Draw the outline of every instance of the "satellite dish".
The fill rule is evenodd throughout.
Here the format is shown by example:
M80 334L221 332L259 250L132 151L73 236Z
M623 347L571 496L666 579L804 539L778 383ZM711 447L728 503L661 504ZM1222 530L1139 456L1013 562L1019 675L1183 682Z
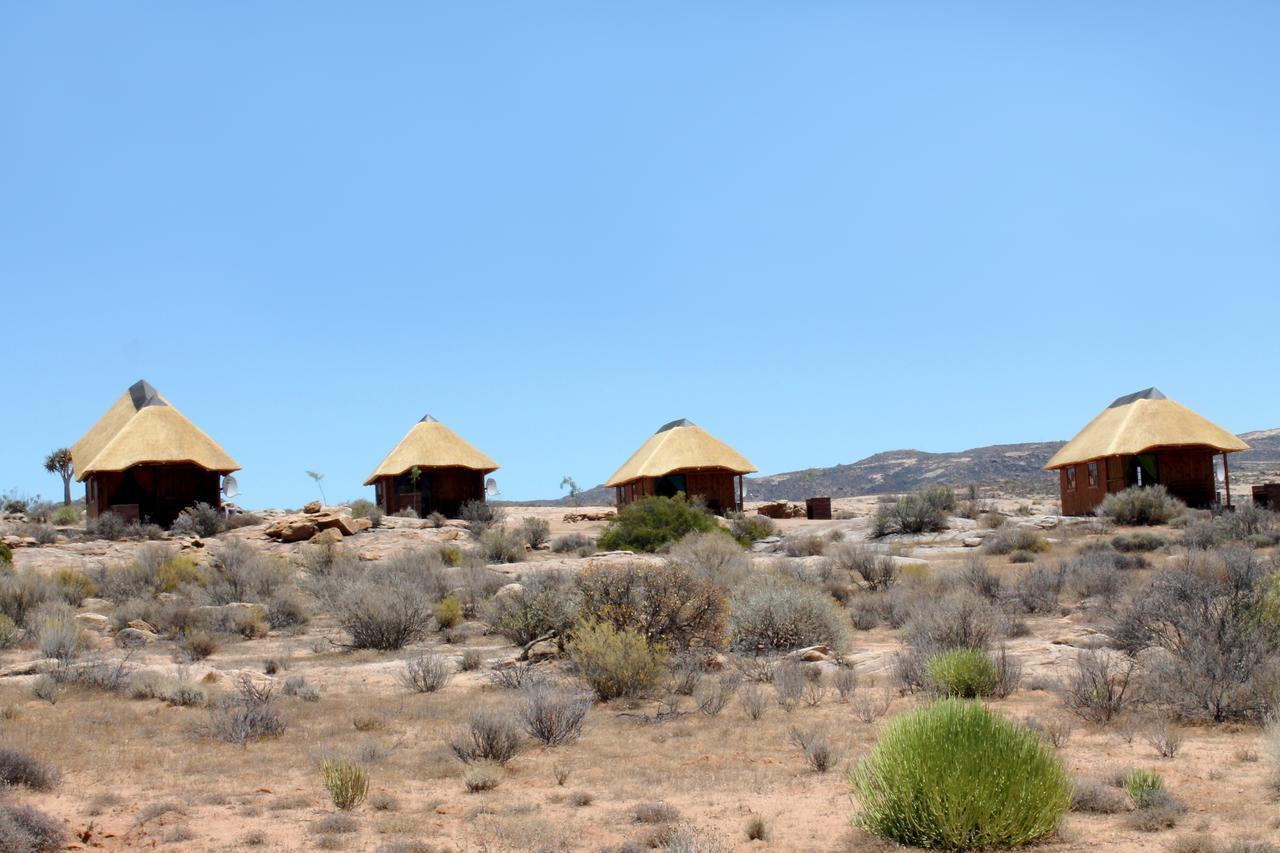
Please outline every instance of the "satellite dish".
M230 475L226 475L223 479L222 488L221 490L225 497L229 499L236 497L239 494L238 489L238 485L234 477Z
M497 482L494 478L491 477L486 479L485 488L486 496L491 497L499 495L500 493Z

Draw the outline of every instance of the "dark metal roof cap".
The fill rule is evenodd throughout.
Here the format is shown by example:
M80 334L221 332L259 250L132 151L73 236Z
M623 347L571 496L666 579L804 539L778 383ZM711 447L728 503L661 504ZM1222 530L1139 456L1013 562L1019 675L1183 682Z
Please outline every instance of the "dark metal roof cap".
M678 427L689 426L694 426L693 422L684 418L682 418L668 423L662 426L656 433L661 433Z
M1129 394L1116 399L1108 408L1115 408L1123 406L1142 399L1153 400L1163 400L1168 398L1154 386L1146 389Z
M420 423L436 423L439 421L429 414L425 414L420 420Z
M160 406L167 405L160 398L156 389L144 380L140 379L128 389L135 411L150 406Z

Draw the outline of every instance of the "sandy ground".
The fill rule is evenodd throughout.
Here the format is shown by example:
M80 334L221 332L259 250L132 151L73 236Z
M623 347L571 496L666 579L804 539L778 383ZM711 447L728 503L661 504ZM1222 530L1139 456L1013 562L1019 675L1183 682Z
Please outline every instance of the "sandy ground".
M900 643L896 632L884 627L854 634L850 654L862 683L854 702L890 698L888 716L866 724L832 692L816 708L803 705L788 713L774 704L760 721L751 721L736 701L715 717L704 716L686 696L675 719L650 723L654 702L596 704L580 741L551 749L530 745L503 770L496 790L468 794L445 739L475 707L510 705L514 696L490 684L484 670L515 655L516 648L469 622L453 645L438 636L396 653L348 652L328 641L341 631L322 614L305 627L254 640L230 640L206 661L179 668L172 643L159 640L136 654L130 663L199 681L212 693L227 689L238 672L261 674L268 657L289 662L274 680L301 675L321 692L318 702L281 698L290 725L282 737L241 748L216 741L207 733L208 710L70 689L53 706L31 696L31 676L0 677L0 731L4 747L24 749L62 769L63 780L53 792L15 794L63 820L82 846L102 848L373 850L397 842L419 842L429 850L596 850L632 841L647 845L656 830L633 819L635 806L659 801L677 809L681 821L712 832L733 850L876 850L890 847L849 827L854 810L845 777L846 767L871 748L884 721L922 700L889 692L888 666ZM1174 759L1161 759L1140 736L1127 742L1121 729L1078 722L1060 753L1073 775L1092 778L1130 765L1156 769L1190 808L1175 828L1152 834L1128 828L1124 815L1070 815L1046 850L1162 850L1189 834L1280 843L1280 827L1257 728L1230 726L1186 728L1184 745ZM1007 643L1025 667L1022 690L992 705L1012 717L1060 718L1061 702L1049 688L1094 634L1078 605L1065 615L1026 618L1028 633ZM371 798L352 813L354 832L325 832L333 813L316 766L327 755L358 756L371 770ZM402 662L427 648L459 659L465 649L477 649L486 661L480 672L460 673L438 694L411 695L397 681ZM39 571L125 562L140 544L93 542L17 549L15 565ZM385 527L349 538L343 547L372 561L404 548L467 537L459 528L425 529L416 521L394 519ZM957 571L967 552L961 543L972 522L957 521L952 531L898 546L900 552L927 564L932 573ZM790 535L839 530L849 539L863 539L875 498L837 500L837 521L780 521L779 530ZM825 731L843 755L839 767L823 775L810 770L786 735L792 727ZM539 516L551 521L553 536L572 531L597 533L603 522L566 523L564 514L607 509L513 508L508 517ZM515 579L529 572L580 568L584 561L536 551L529 562L497 567ZM1056 544L1044 560L1070 553L1087 534L1063 525L1046 533ZM227 534L294 557L300 547L267 542L258 526ZM770 840L749 841L744 830L753 815L765 818ZM30 661L37 652L23 647L0 655L0 669ZM1005 574L1019 569L993 556L992 568Z

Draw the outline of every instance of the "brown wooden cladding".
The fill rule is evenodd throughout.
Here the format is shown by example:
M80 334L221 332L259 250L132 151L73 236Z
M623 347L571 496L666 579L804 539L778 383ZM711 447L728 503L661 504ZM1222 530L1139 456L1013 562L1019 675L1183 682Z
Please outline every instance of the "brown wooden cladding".
M723 469L681 469L670 473L665 479L675 476L683 476L685 483L684 492L688 498L701 497L712 512L722 514L740 508L738 499L737 474ZM637 500L658 494L658 478L647 477L615 487L617 506L621 508Z
M220 474L193 464L145 464L131 467L121 472L95 472L86 477L86 501L88 518L93 519L103 512L111 511L130 521L142 521L169 527L184 508L203 502L215 508L221 505Z
M1080 463L1059 469L1062 510L1064 515L1090 515L1102 502L1107 494L1119 492L1136 483L1131 474L1134 456L1114 456L1088 463ZM1195 508L1211 507L1217 500L1217 490L1213 460L1216 451L1209 448L1169 448L1152 450L1150 454L1155 457L1159 483L1164 485L1169 493ZM1091 478L1090 465L1096 466L1096 475Z
M485 500L484 474L473 469L461 467L423 468L416 483L406 474L397 477L385 476L375 481L375 501L388 515L410 508L422 518L435 511L451 518L458 517L463 502Z

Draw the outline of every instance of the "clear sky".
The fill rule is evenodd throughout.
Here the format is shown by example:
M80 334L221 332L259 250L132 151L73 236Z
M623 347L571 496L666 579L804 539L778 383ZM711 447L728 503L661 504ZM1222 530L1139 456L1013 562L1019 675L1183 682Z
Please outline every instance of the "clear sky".
M0 490L60 495L40 461L49 449L74 442L130 383L144 377L235 456L245 506L297 505L316 495L306 469L322 471L330 500L373 495L360 483L417 418L431 412L497 460L503 498L554 497L565 473L586 487L603 481L661 423L685 416L732 443L766 473L835 464L896 447L936 450L1068 437L1115 397L1153 384L1234 431L1280 427L1280 57L1280 3L645 2L641 3L9 3L0 5L0 332L5 347Z

